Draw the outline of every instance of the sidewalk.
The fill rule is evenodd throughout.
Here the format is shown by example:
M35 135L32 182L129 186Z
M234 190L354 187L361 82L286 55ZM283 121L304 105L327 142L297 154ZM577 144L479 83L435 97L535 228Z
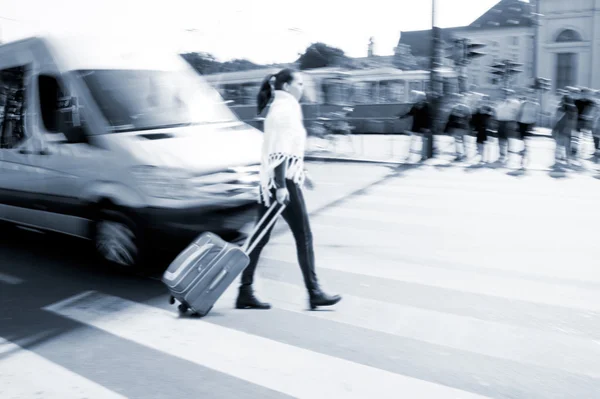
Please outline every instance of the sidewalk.
M325 161L340 161L402 164L419 162L422 143L419 138L415 138L411 150L411 155L408 160L410 136L406 135L370 135L336 136L332 143L317 138L309 137L307 145L307 159ZM534 136L526 141L530 159L527 165L527 169L534 170L550 170L554 164L555 143L551 136L551 130L546 128L536 128ZM436 136L434 145L439 150L434 160L427 161L429 163L451 163L455 155L454 141L452 137L446 136ZM488 162L494 162L498 159L499 151L497 140L492 138L486 146L485 152ZM593 141L587 136L582 143L583 159L589 159L593 153ZM509 156L508 168L520 168L520 156L512 152ZM465 138L468 155L474 154L476 147L475 138L470 136ZM523 146L521 140L509 139L509 151L517 152L522 150Z

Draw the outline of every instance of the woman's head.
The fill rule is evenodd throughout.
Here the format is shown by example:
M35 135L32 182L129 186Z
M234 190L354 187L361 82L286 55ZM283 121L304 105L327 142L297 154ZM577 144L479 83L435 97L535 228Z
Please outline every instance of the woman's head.
M292 69L286 68L275 74L269 75L265 78L262 84L257 98L258 108L258 114L260 115L265 108L272 97L273 93L273 89L278 90L286 91L299 101L302 97L304 84L301 73L298 72Z

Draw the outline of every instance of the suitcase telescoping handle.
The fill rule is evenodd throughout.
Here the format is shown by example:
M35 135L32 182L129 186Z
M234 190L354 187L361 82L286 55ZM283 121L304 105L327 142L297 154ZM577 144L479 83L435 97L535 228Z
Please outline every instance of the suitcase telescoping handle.
M274 201L262 218L258 222L251 233L249 235L245 243L242 248L246 254L250 254L265 235L271 228L276 222L278 218L286 208L286 204L281 204L275 201ZM260 229L260 234L253 240L254 237ZM267 225L263 226L266 220L270 220ZM273 216L272 214L276 208L279 208ZM250 242L252 244L250 247Z

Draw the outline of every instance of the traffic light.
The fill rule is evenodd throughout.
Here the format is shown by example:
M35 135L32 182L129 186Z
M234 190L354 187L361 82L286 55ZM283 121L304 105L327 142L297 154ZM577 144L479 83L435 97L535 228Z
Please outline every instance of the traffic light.
M524 72L517 68L524 64L517 63L509 60L502 60L504 61L497 62L491 65L491 83L496 84L503 81L508 82L511 77L519 73Z
M534 89L539 90L546 92L551 90L551 83L550 79L538 77L535 81L534 85Z
M469 41L468 42L465 50L466 52L466 57L469 61L472 59L481 57L486 55L486 53L481 53L483 52L475 51L485 47L485 44L477 43L473 43Z
M478 51L476 51L486 46L484 44L471 42L470 39L458 38L453 40L452 46L446 48L446 52L449 53L446 58L452 59L457 66L463 66L469 64L471 59L477 58L486 55L486 54Z

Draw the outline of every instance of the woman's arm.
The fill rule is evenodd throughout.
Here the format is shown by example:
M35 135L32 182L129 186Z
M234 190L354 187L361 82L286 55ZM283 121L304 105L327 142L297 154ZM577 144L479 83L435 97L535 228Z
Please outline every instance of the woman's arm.
M277 189L286 188L286 181L285 181L287 169L287 163L284 159L284 161L279 164L279 165L275 167L274 172L274 176L275 182Z

